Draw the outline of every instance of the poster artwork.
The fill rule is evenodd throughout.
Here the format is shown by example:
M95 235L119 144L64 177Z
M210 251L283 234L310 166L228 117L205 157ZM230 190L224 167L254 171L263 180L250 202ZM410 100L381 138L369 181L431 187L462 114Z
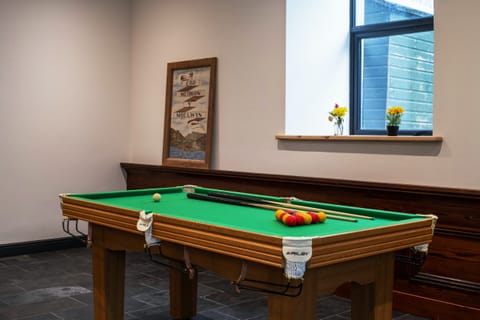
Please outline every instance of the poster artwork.
M207 139L207 122L209 103L210 67L205 67L193 68L182 70L177 70L173 71L172 102L169 157L191 160L205 160Z

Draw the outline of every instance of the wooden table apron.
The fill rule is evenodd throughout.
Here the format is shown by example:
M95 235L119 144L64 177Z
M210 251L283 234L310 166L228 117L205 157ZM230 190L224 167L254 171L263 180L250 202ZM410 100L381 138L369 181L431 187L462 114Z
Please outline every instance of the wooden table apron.
M394 250L431 242L432 232L432 219L419 219L414 221L390 226L345 233L333 236L312 238L312 256L305 274L301 296L293 297L268 294L268 307L269 319L315 319L316 299L319 295L328 294L341 284L348 281L352 282L352 319L391 319L392 303ZM183 259L185 246L188 250L192 264L205 268L232 281L236 281L241 271L242 263L246 261L248 278L275 283L286 283L282 250L282 238L201 223L193 223L172 217L154 215L152 235L162 241L162 253L176 264ZM144 250L144 235L136 229L139 211L87 202L62 194L62 207L64 216L87 221L91 224L91 229L94 287L95 319L123 319L125 250ZM197 279L189 279L187 275L170 268L170 307L172 318L185 319L196 315Z

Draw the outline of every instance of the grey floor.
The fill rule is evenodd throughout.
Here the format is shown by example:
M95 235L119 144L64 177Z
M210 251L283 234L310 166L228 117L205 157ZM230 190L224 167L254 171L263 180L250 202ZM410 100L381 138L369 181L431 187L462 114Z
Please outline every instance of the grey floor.
M23 319L36 320L88 320L93 319L93 299L90 250L85 248L49 252L0 258L0 319L5 320ZM153 320L170 319L168 300L168 274L167 270L151 262L141 253L127 253L125 313L125 319L134 319ZM228 281L217 277L206 271L201 271L199 275L199 289L198 312L195 320L267 319L267 302L265 297L252 292L242 291L239 295L234 291ZM349 300L332 296L319 298L317 306L317 319L341 320L350 319L350 305ZM394 320L422 320L422 318L394 311Z

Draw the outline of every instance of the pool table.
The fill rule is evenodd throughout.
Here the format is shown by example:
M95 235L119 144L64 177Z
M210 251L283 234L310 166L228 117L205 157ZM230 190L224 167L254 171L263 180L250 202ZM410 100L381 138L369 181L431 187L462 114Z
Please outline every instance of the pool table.
M342 283L351 282L352 319L391 319L394 261L394 250L428 244L432 238L436 217L314 202L273 196L250 194L191 186L176 187L80 194L61 194L60 199L64 219L89 221L89 239L92 249L95 319L123 319L125 250L149 250L168 258L170 278L170 312L173 319L187 319L196 315L197 283L196 267L202 267L230 280L240 291L252 289L268 294L268 319L315 319L317 296L331 293ZM370 217L366 218L353 218L349 221L334 219L339 215L327 213L328 218L322 223L289 227L276 220L273 210L246 205L206 201L189 198L189 193L208 194L212 191L270 201L281 202ZM153 193L161 194L161 201L152 200Z

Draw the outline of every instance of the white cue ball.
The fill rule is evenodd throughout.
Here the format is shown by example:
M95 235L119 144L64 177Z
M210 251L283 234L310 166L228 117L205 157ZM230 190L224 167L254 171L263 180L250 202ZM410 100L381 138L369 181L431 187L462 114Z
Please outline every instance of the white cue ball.
M156 202L160 201L161 197L162 196L158 193L154 193L152 197L154 199L152 200Z

